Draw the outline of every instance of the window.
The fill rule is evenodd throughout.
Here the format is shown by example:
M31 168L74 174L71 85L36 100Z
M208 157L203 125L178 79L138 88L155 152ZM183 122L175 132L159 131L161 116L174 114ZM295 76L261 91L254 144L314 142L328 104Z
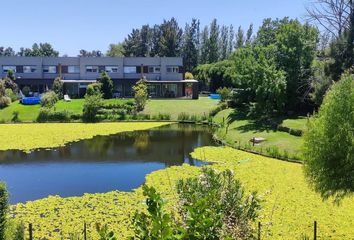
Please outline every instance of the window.
M118 66L105 66L105 71L108 73L117 73L118 71Z
M32 73L36 72L36 67L34 66L23 66L23 72L26 73Z
M43 73L56 73L57 71L56 66L44 66L43 69Z
M80 73L80 70L79 66L68 66L68 73L72 73L70 74L75 73Z
M12 70L15 74L16 70L16 66L3 66L3 73L8 73L8 71Z
M179 73L179 66L168 66L167 69L167 73Z
M98 66L86 66L86 72L89 73L97 73L98 71Z
M149 67L149 73L160 73L161 71L160 67L156 67L158 66L154 67Z
M126 66L128 67L124 67L124 73L127 74L133 74L137 73L137 67L135 66Z

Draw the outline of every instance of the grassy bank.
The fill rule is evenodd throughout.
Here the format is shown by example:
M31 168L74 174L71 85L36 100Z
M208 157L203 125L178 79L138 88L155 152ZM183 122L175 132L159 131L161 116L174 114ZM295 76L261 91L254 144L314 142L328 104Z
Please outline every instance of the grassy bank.
M203 116L204 115L208 116L210 110L217 106L218 101L210 99L206 97L202 97L198 100L184 99L153 99L148 101L145 110L142 112L145 114L156 115L160 113L163 114L168 114L171 116L171 120L177 120L178 115L183 112L187 113L191 115ZM40 109L40 105L21 105L18 101L13 103L9 106L3 109L0 109L0 122L10 122L15 111L19 112L19 117L20 121L27 122L35 122ZM59 111L62 110L67 110L74 114L82 114L84 99L74 99L70 102L66 102L62 100L57 102L54 108ZM132 100L130 99L111 99L107 100L104 100L105 104L116 104Z
M278 131L276 127L263 124L250 119L233 109L227 109L218 113L213 120L222 125L216 132L216 136L220 139L224 140L226 143L237 148L242 148L247 149L271 156L279 155L288 158L297 159L301 159L301 147L303 143L303 138L301 137L292 135L286 132ZM306 130L306 126L307 118L299 118L297 119L285 119L279 120L279 124L286 127L303 130ZM254 137L260 137L265 138L264 142L253 145L250 140Z
M149 128L162 126L171 123L157 122L146 122L142 123L137 122L135 123L98 123L94 124L74 123L49 123L39 124L35 123L31 124L10 124L0 125L0 150L6 150L15 149L27 151L37 148L50 148L62 146L67 143L84 139L88 139L98 135L106 135L129 131L150 129Z
M262 239L302 239L302 235L312 236L312 225L314 220L318 220L319 228L318 233L320 239L350 239L354 234L351 221L354 217L354 198L346 198L340 206L333 205L331 201L323 201L319 196L309 188L304 178L301 165L277 160L252 154L229 148L204 147L195 150L191 156L207 161L216 162L211 167L219 170L232 169L243 183L248 191L257 190L262 200L262 209L258 219L262 224ZM108 223L119 239L126 239L132 234L130 219L135 210L145 208L141 188L129 193L115 191L107 193L89 194L79 197L62 198L55 196L24 204L18 204L11 207L11 212L17 220L34 223L34 238L58 239L73 232L81 233L84 220L88 225L89 235L95 238L94 222ZM184 165L177 167L172 167L151 173L146 179L147 184L156 187L168 201L169 208L174 211L176 194L174 185L177 179L198 175L200 168Z

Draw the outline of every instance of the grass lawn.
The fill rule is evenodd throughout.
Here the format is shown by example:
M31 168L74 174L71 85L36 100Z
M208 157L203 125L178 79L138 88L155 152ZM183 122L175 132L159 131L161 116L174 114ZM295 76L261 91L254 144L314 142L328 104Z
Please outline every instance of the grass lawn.
M145 109L143 113L155 115L159 113L170 114L172 120L177 120L178 115L183 112L187 113L190 115L195 115L202 116L204 115L209 116L209 111L217 106L218 102L217 100L213 100L206 97L201 97L197 100L181 99L163 99L149 100Z
M266 154L272 148L276 148L284 157L297 158L301 158L301 147L303 143L302 137L293 136L288 133L275 130L276 129L262 125L238 115L234 113L234 109L227 109L220 112L214 117L214 121L220 123L225 122L225 127L219 128L216 133L217 137L224 139L229 144L236 147L246 148ZM283 121L283 125L298 129L305 129L307 119L287 119ZM254 146L249 141L254 137L262 137L267 140ZM228 131L226 128L227 122L229 122Z
M313 221L317 220L319 225L318 232L319 239L351 239L354 235L354 229L352 225L354 217L354 197L348 197L338 206L333 204L331 200L323 201L318 194L310 189L304 177L301 164L291 163L244 152L230 148L216 147L204 147L195 150L191 155L195 158L216 163L208 166L220 170L230 169L234 171L236 176L244 185L247 191L256 191L261 200L262 208L255 225L259 220L262 224L262 239L304 239L304 235L313 236ZM69 233L82 233L83 222L87 222L90 239L98 239L95 232L95 223L108 223L118 239L129 239L132 235L132 225L130 221L136 209L146 208L141 186L134 192L121 192L115 191L106 193L86 194L81 197L62 198L58 196L53 196L40 200L11 206L11 213L20 221L26 223L34 223L34 239L55 239L66 238ZM167 201L167 207L175 212L176 204L176 195L175 183L177 179L192 177L199 173L200 168L185 164L153 172L146 177L146 183L156 188Z
M170 99L153 99L148 101L146 108L143 113L154 115L156 115L159 113L166 113L170 114L172 120L176 120L179 113L184 112L201 116L205 114L208 115L210 110L217 106L218 101L212 100L206 97L202 97L198 100ZM23 105L18 102L14 102L9 106L5 108L0 110L0 121L5 122L11 121L13 111L18 111L20 121L27 122L34 122L38 116L40 105ZM66 102L62 100L57 102L55 106L57 110L66 110L70 111L75 114L79 114L83 112L82 111L84 99L74 99L70 102ZM109 100L104 100L106 104L111 104L125 102L133 99L107 99Z
M62 146L69 142L78 141L78 140L91 138L97 135L106 135L129 131L150 129L149 128L162 126L169 123L158 122L132 123L125 122L123 123L98 123L94 124L74 123L34 123L12 124L8 124L0 126L0 150L5 150L16 149L25 151L29 151L35 148L50 148Z
M307 129L307 121L308 121L306 117L298 117L300 118L292 119L287 119L283 120L282 125L289 128L296 129L304 131L308 130Z

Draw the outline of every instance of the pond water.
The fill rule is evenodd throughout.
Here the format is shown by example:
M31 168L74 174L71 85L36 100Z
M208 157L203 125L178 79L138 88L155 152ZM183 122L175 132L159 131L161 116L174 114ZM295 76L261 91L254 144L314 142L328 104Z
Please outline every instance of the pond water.
M215 145L209 127L183 124L175 124L148 130L123 133L107 136L97 136L92 139L84 140L69 144L63 147L48 150L40 149L27 154L21 151L0 151L0 181L5 181L10 193L10 203L14 204L43 198L49 195L59 195L63 197L74 196L80 196L86 193L108 192L113 190L130 191L144 183L146 175L157 170L185 163L201 167L204 163L190 157L190 153L197 147Z

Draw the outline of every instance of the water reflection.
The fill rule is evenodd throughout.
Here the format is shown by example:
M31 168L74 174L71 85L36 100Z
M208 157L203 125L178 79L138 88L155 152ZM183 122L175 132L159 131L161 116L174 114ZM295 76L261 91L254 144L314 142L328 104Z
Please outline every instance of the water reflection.
M190 153L195 148L207 145L215 145L208 127L203 126L175 124L145 131L128 132L109 136L98 136L91 139L73 143L66 146L50 150L41 149L27 154L20 151L0 151L0 180L7 182L11 195L11 202L13 203L42 198L49 195L74 196L81 195L86 192L92 193L116 190L129 191L141 185L144 181L145 175L153 171L167 167L187 163L194 165L201 165L202 163L190 157Z

